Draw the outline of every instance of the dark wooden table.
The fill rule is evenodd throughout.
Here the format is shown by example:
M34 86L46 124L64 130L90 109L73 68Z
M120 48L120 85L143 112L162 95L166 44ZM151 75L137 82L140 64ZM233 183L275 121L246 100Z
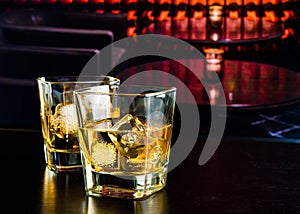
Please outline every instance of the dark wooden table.
M255 131L252 138L233 138L229 136L224 137L216 153L205 165L198 165L198 161L205 138L200 136L195 147L186 159L176 168L168 173L167 187L160 192L142 201L136 201L106 198L95 198L85 196L82 174L54 174L46 169L43 157L43 142L40 130L0 129L2 151L1 157L2 161L2 198L1 209L14 213L53 213L57 214L80 213L103 213L107 214L126 213L164 214L169 213L282 213L298 213L300 209L300 144L294 142L255 137Z

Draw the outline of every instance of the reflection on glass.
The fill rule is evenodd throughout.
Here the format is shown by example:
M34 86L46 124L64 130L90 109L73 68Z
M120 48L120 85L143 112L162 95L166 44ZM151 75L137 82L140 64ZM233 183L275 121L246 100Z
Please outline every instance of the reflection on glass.
M164 188L162 191L158 192L151 196L143 200L127 200L115 198L108 198L106 197L98 198L86 196L86 214L123 214L128 213L145 214L149 214L153 213L158 214L163 214L168 213L168 207L166 190Z

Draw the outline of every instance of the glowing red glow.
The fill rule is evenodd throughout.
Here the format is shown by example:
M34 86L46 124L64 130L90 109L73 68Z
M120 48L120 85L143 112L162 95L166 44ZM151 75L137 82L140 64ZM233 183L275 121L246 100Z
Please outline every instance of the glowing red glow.
M63 4L68 4L73 3L73 0L60 0L60 3Z
M274 4L278 4L279 0L262 0L262 3L263 5L269 3L276 5Z
M290 35L294 35L294 31L290 28L286 28L288 29L285 29L283 35L282 34L281 38L284 39L290 36Z
M224 4L224 0L208 0L208 5L218 4L223 6Z
M203 4L201 5L206 5L206 0L190 0L190 4L193 5L197 4L198 3Z
M276 22L278 21L278 16L277 18L274 11L265 11L265 16L263 17L262 18L263 21L267 21Z
M218 41L222 37L217 33L213 33L208 35L205 28L206 24L203 20L207 17L207 8L205 6L220 5L225 9L224 4L228 6L232 4L243 5L253 4L256 6L262 5L263 8L269 4L276 5L297 1L295 0L4 0L19 4L55 4L66 5L67 7L78 4L93 5L110 5L118 3L120 7L115 8L109 13L117 14L121 13L123 4L127 5L132 4L140 3L142 4L146 2L152 4L158 4L159 7L166 4L170 6L172 3L176 6L181 6L181 4L194 6L200 4L204 6L203 9L202 11L192 11L193 16L192 18L195 28L188 37L192 38L207 37L214 41ZM290 9L282 8L280 17L275 14L279 11L273 10L269 11L264 9L262 18L260 17L256 9L250 11L246 6L244 27L245 35L241 36L237 31L239 31L241 27L241 11L239 7L237 10L226 9L226 15L222 16L222 23L226 23L228 25L221 26L228 28L226 34L222 35L226 39L232 39L251 38L257 36L257 32L254 32L256 21L262 20L267 22L263 27L263 34L267 34L271 29L271 22L276 22L281 21L282 23L291 18L295 18L294 8ZM180 8L183 10L176 10L175 17L171 17L170 14L171 7L165 8L159 11L159 14L153 14L153 7L149 7L143 11L142 17L149 21L153 21L155 19L159 22L168 21L172 19L176 21L182 21L180 26L177 26L176 33L179 28L182 32L189 27L187 22L183 21L187 19L187 15L186 8ZM137 25L136 19L141 18L137 16L137 8L130 7L129 11L126 8L127 18L132 25ZM136 26L129 26L128 29L128 36L136 35ZM286 38L290 35L294 34L293 29L285 29L282 38ZM171 32L164 32L171 35L175 33L170 31L171 27L166 24L166 30ZM100 9L95 11L98 13L105 13L105 9Z
M162 4L166 3L171 4L172 2L172 0L158 0L158 4Z
M174 0L174 4L177 5L179 5L181 3L188 4L188 0Z
M135 36L136 34L135 30L136 32L136 27L128 27L127 31L127 35L130 36Z
M246 15L246 19L249 20L253 20L254 21L259 19L259 16L258 18L255 11L247 11Z
M231 5L229 4L236 3L238 5L242 5L242 0L227 0L226 3L226 5Z
M239 16L239 15L238 11L230 11L229 14L229 18L233 19L237 19Z
M38 4L42 2L42 0L29 0L29 3L34 4Z
M247 4L252 3L256 5L259 5L260 1L261 0L244 0L244 5L249 5Z
M126 0L126 2L125 0L126 4L137 3L137 0Z
M94 4L104 3L104 0L91 0L91 3Z
M73 0L73 2L82 4L86 4L90 1L88 0Z
M178 11L175 18L173 19L176 20L181 20L185 19L186 15L185 16L186 12L184 11Z
M200 12L196 11L195 11L193 15L194 18L199 19L203 18L204 16L204 15L203 11L198 11Z
M130 10L132 11L128 11L127 14L127 19L130 20L136 20L137 18L135 10Z
M169 15L169 11L161 11L159 17L156 19L159 21L170 20L171 18Z
M56 0L44 0L44 2L45 4L56 3Z

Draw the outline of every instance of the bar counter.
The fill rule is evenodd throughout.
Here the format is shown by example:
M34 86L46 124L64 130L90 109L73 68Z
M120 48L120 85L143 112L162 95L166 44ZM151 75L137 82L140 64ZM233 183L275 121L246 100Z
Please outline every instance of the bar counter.
M161 191L144 200L133 201L124 199L86 197L83 186L83 177L81 173L67 174L55 174L46 169L43 157L43 145L41 131L32 129L1 129L0 133L2 149L2 197L3 199L1 209L14 213L95 213L115 214L120 213L153 213L157 214L172 213L255 213L259 212L270 213L297 213L300 209L300 143L296 140L283 140L259 136L254 128L252 137L234 137L225 134L217 151L207 163L203 165L197 164L206 137L200 134L196 144L189 156L177 167L168 173L167 186Z
M210 27L206 17L201 18L186 18L175 20L174 19L152 23L145 28L146 33L159 34L172 36L176 38L182 39L194 45L239 45L263 42L266 41L278 40L283 34L280 24L270 21L264 21L260 19L255 20L251 20L251 18L222 18L222 26L214 28Z

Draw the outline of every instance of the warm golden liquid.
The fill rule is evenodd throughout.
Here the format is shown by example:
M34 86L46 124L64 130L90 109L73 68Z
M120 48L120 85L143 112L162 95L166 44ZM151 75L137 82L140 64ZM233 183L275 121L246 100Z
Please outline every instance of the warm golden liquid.
M115 130L110 128L104 128L111 125L109 119L102 123L87 124L86 128L80 128L78 134L84 162L85 175L85 179L87 190L91 195L108 195L118 197L138 198L146 196L164 187L166 180L167 166L169 158L171 135L172 130L171 125L167 125L161 128L147 127L140 117L137 121L142 124L134 124L137 126L129 129L126 123L124 129Z
M71 120L74 115L67 115L70 110L74 106L68 105L57 104L56 111L54 115L41 116L41 121L44 139L45 149L45 156L48 167L55 171L76 171L81 170L81 162L79 145L76 130L77 132L75 123Z
M69 152L71 152L75 150L79 151L79 145L77 137L77 134L75 130L73 131L66 132L65 129L55 126L52 125L49 119L50 115L46 117L42 117L42 130L43 128L44 137L48 145L48 148L52 150L69 150Z

